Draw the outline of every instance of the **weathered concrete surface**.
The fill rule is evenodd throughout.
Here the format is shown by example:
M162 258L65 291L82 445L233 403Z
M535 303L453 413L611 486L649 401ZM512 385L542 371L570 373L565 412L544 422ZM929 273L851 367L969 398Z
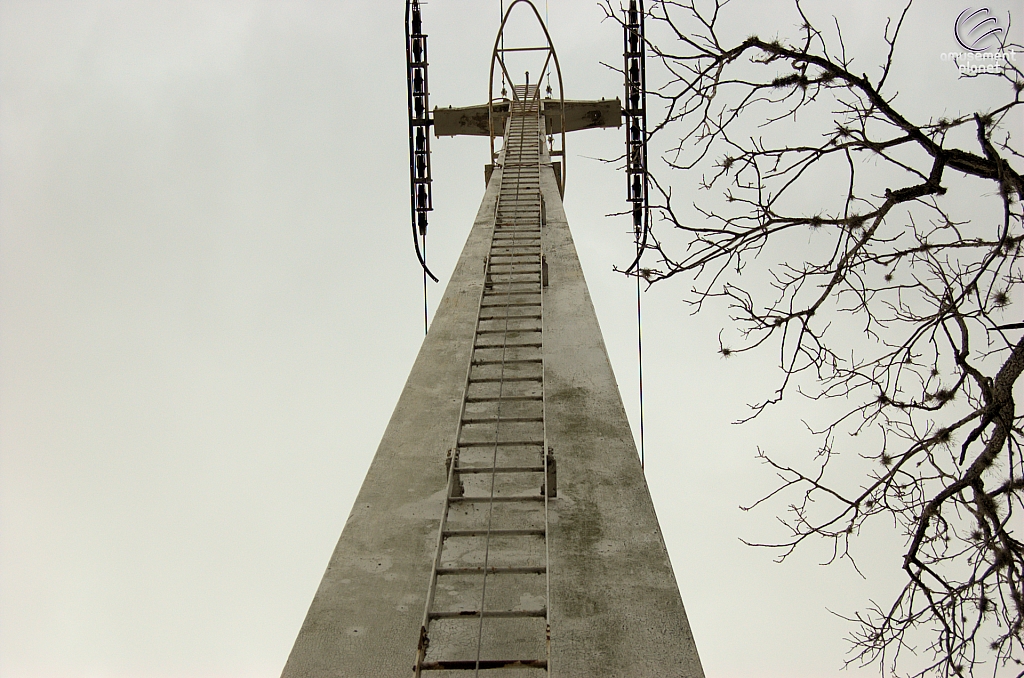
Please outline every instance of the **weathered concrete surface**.
M283 671L282 678L411 676L434 554L446 480L444 458L454 442L483 283L484 260L489 246L501 171L495 171L457 266L450 280L412 370Z
M618 389L550 166L541 168L541 187L548 213L542 244L549 267L549 284L544 299L544 336L547 439L558 463L558 493L549 530L551 558L551 675L561 678L612 677L704 678L703 672Z

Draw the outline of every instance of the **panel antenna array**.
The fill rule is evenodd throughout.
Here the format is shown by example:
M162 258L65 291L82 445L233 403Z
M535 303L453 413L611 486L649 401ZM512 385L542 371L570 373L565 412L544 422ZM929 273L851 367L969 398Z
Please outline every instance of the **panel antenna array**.
M419 0L406 0L406 29L410 171L410 193L412 232L416 256L425 274L437 283L438 279L429 269L426 262L427 212L432 211L432 196L429 129L433 124L428 103L429 93L427 43L427 37L422 31L421 10Z
M625 107L623 112L626 131L627 200L631 205L634 233L637 245L637 257L625 272L629 273L638 268L646 243L649 229L648 218L649 211L648 190L649 184L647 168L647 125L645 57L644 16L643 0L630 0L629 8L625 11L624 32Z

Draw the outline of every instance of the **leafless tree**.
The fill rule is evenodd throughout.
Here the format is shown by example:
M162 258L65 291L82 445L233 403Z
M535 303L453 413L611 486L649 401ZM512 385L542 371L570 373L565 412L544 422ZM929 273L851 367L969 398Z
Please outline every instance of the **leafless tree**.
M728 38L726 0L648 1L649 100L665 107L650 136L652 148L660 141L667 170L652 169L654 213L640 267L631 272L652 284L672 278L689 280L695 312L716 301L728 304L738 345L720 344L726 357L767 348L777 351L781 373L777 389L751 407L755 418L788 395L806 397L830 413L815 456L800 467L759 454L781 479L776 490L760 500L788 498L787 537L769 545L784 558L813 537L834 546L832 561L852 560L851 542L868 522L887 522L905 534L903 591L886 604L871 604L852 617L853 663L877 663L883 673L921 676L1022 675L1024 462L1013 390L1024 368L1024 332L1003 313L1024 283L1021 155L1016 149L1024 75L1013 59L994 59L992 71L961 76L995 78L1006 90L1003 104L988 110L923 119L908 112L893 87L898 41L911 6L878 24L886 49L866 75L847 51L838 20L817 28L797 0L791 36ZM837 455L848 448L862 459L860 475L837 471ZM672 200L686 183L703 188L695 205ZM607 14L620 19L620 9L607 4Z

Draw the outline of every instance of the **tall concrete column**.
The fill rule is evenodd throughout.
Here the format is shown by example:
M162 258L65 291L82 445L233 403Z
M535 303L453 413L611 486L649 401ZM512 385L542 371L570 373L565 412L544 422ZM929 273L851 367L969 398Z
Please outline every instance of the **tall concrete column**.
M441 676L634 676L703 678L703 672L563 208L556 178L544 142L541 103L512 106L503 151L492 173L470 235L284 669L283 678L394 676L426 675Z

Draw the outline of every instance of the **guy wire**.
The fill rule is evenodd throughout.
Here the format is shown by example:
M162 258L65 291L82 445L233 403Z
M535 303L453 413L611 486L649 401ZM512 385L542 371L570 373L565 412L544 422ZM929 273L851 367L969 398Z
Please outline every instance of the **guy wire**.
M642 322L641 305L641 277L639 268L638 267L636 278L637 304L637 328L638 350L639 394L639 429L640 447L641 467L644 468L645 460L644 419L643 380ZM638 249L638 259L640 252L640 244L638 235L637 245Z
M428 290L426 269L424 269L423 276L423 290L424 312L424 334L427 335L429 325L428 322ZM426 261L426 244L425 233L421 236L424 261Z

